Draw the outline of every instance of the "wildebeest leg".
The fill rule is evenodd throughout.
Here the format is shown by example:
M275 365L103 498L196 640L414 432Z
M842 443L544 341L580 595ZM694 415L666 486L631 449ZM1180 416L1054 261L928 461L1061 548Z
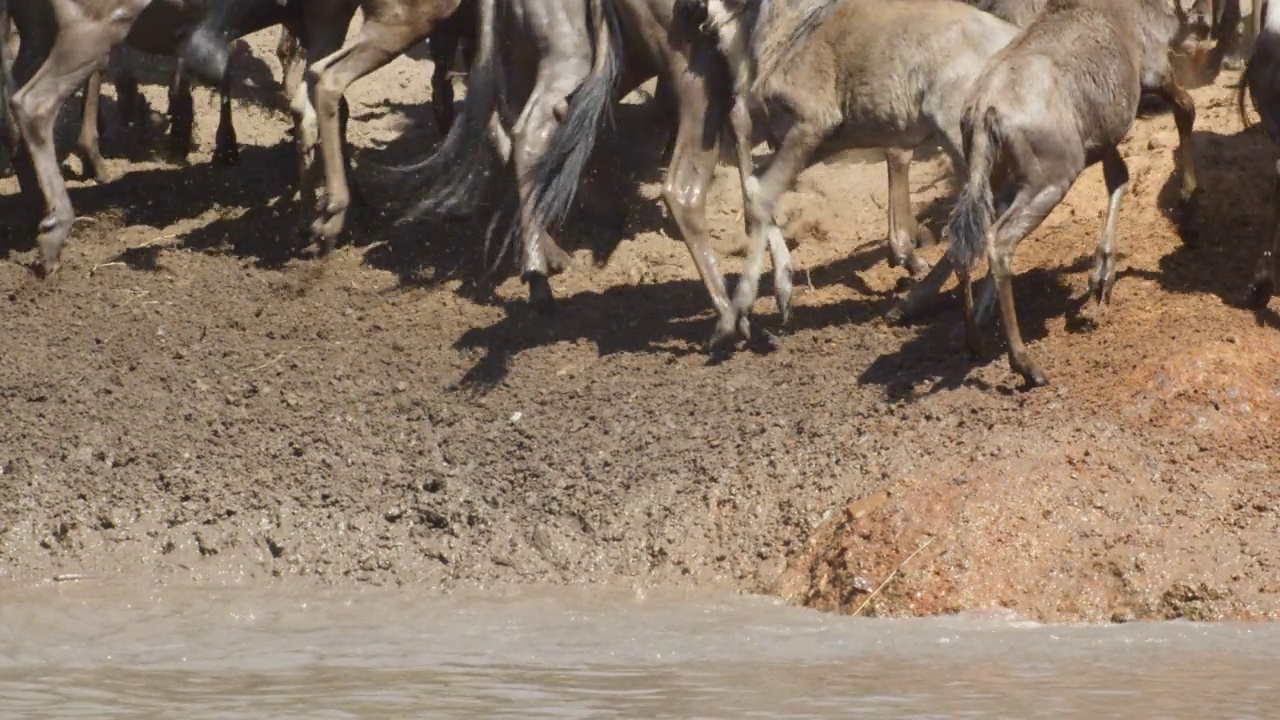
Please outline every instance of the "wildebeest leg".
M586 78L591 67L590 57L562 57L546 58L539 68L537 82L512 132L514 164L521 207L528 207L531 189L525 180L559 125L555 117L555 110ZM547 229L526 213L521 213L520 224L521 249L523 261L521 279L529 285L530 304L543 315L552 312L554 307L548 277L551 266L549 255L556 246Z
M437 33L429 38L429 50L433 65L432 88L432 108L438 130L442 136L447 133L453 122L455 115L454 107L455 95L452 81L449 75L451 65L460 44L460 38L450 33Z
M986 356L986 352L975 310L971 272L966 268L957 268L956 273L958 278L963 305L964 323L964 345L966 353L973 359L980 359ZM988 244L991 239L988 235Z
M1020 240L1035 230L1065 196L1073 178L1071 174L1062 171L1058 177L1042 177L1022 187L1010 207L991 228L987 244L989 269L997 290L1002 321L1009 347L1010 368L1023 376L1030 387L1047 384L1047 378L1037 362L1031 356L1022 339L1017 319L1013 293L1010 260ZM1052 165L1055 160L1049 159L1046 164ZM1047 167L1043 172L1051 172L1053 168Z
M1126 163L1116 147L1108 150L1102 159L1105 181L1108 189L1109 201L1103 232L1096 252L1095 267L1090 277L1090 288L1099 306L1109 305L1116 274L1114 245L1120 204L1130 178Z
M100 117L99 113L102 76L106 57L97 69L93 71L85 85L83 97L81 122L75 150L82 163L84 176L94 178L101 183L109 182L112 178L100 151L99 136Z
M676 98L671 86L671 82L660 75L655 85L654 102L655 116L664 121L676 114L675 109ZM668 125L664 128L668 134L660 158L660 163L668 164L673 160L677 140L678 128Z
M457 8L456 1L443 6L433 3L420 3L414 10L388 13L386 17L375 13L367 15L358 35L352 44L318 61L308 69L307 76L314 93L313 101L319 129L321 157L325 175L325 192L311 229L312 238L318 242L321 257L331 252L344 224L351 197L345 165L342 128L339 119L339 101L352 82L384 66L413 44L426 38L437 24Z
M750 201L747 190L756 185L754 161L752 155L754 129L749 107L742 97L737 97L731 107L730 116L736 160L739 171L745 209ZM772 225L765 230L774 268L775 299L784 326L789 322L793 290L791 257L780 229ZM753 226L748 225L748 234L754 232ZM752 220L748 215L747 219L750 224Z
M1181 231L1185 243L1194 245L1199 236L1197 197L1199 189L1195 165L1193 132L1196 115L1196 110L1193 98L1178 84L1171 70L1166 73L1162 84L1153 91L1171 105L1179 136L1179 145L1175 152L1175 161L1180 173L1180 186L1178 199L1184 213Z
M1271 226L1272 246L1270 250L1264 251L1257 264L1254 279L1249 289L1249 298L1254 307L1261 309L1266 307L1274 293L1277 261L1280 256L1280 161L1275 164L1276 174L1273 184L1271 203Z
M714 347L734 334L736 322L724 279L711 248L707 230L706 193L712 182L719 155L719 133L707 131L707 127L718 127L721 123L707 122L708 113L718 113L723 117L724 109L714 107L708 95L706 78L688 71L681 65L671 86L679 113L673 152L662 190L663 199L680 231L719 318L709 344Z
M1244 38L1241 33L1241 0L1224 0L1215 8L1214 25L1214 33L1217 38L1217 43L1222 46L1225 51L1222 55L1224 59L1222 64L1226 69L1237 70L1241 69L1246 58L1244 54Z
M771 234L776 242L780 240L780 230L776 231L775 211L779 198L794 182L826 135L825 128L816 127L808 118L797 118L783 139L780 147L763 173L748 180L744 193L747 199L744 213L750 233L748 256L734 293L733 305L739 332L745 337L750 338L750 313L758 294L758 288L765 249L769 245Z
M937 264L909 290L905 298L887 312L885 318L889 324L899 324L913 317L934 300L951 274L953 269L949 256L944 254ZM931 114L938 119L934 132L944 150L950 158L953 172L959 182L963 182L967 174L967 162L961 150L963 139L956 133L960 125L959 118L952 118L944 108L937 108ZM988 311L994 304L995 293L992 276L988 275L983 285L983 295ZM926 227L918 226L921 230L914 234L914 243L917 248L936 240ZM909 189L904 171L902 191L908 216L915 222L914 214L910 214ZM968 292L967 302L972 303L972 290L963 288L965 282L972 280L966 275L959 275L963 292ZM891 150L886 149L886 160L890 167L890 177L891 197L893 182ZM980 324L984 315L982 301L973 316ZM906 169L914 154L912 150L904 159ZM970 313L966 312L966 322L970 321Z
M170 124L168 146L168 157L170 161L178 163L185 162L193 147L194 115L194 103L190 82L184 70L184 62L177 60L169 89L169 110Z
M124 39L137 15L147 4L147 0L132 0L120 3L108 19L64 17L50 54L33 77L15 93L11 101L14 116L30 156L45 203L46 215L37 227L42 269L46 275L56 272L62 248L70 233L75 216L58 164L54 145L53 130L58 112L67 99L98 67L98 60Z
M303 81L305 66L301 44L296 35L282 24L277 44L276 53L282 69L282 91L287 103L293 98Z
M888 231L889 263L891 267L905 266L912 277L919 277L929 271L929 265L915 253L916 247L932 245L935 241L928 229L918 223L911 207L909 184L909 171L914 153L913 149L885 148L888 179Z
M215 138L215 147L213 155L213 161L220 165L228 167L239 165L238 141L233 121L231 85L231 73L227 71L220 85L220 116Z
M294 120L294 136L298 154L298 194L301 211L299 217L302 232L310 234L309 214L316 205L316 189L315 156L320 134L317 112L313 104L314 75L303 71L299 85L291 89L290 110ZM354 3L348 2L339 9L328 3L315 3L305 6L307 34L306 62L310 63L329 56L340 49L356 7Z
M116 90L117 106L117 115L120 122L125 128L133 128L138 122L139 118L147 117L145 105L146 101L139 93L137 79L129 59L119 53L119 47L112 51L110 65L112 69L112 79Z

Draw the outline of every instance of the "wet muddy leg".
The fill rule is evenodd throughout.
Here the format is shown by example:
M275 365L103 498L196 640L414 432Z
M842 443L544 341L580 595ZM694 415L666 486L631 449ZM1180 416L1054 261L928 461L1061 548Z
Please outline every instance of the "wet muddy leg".
M85 85L82 106L81 121L75 151L81 162L83 175L87 178L92 178L101 183L109 182L112 178L100 150L100 101L103 70L100 68L92 73Z
M911 277L918 278L929 272L930 266L915 253L916 247L926 247L935 244L936 240L928 229L919 224L911 208L909 184L909 172L914 153L913 149L886 148L885 153L888 178L888 243L890 268L905 267Z
M1104 176L1108 191L1109 199L1103 230L1095 255L1095 266L1090 275L1090 290L1094 300L1094 312L1089 319L1095 324L1101 321L1106 307L1109 305L1117 271L1115 263L1115 240L1120 204L1128 186L1129 176L1126 164L1118 149L1113 147L1106 151L1102 159Z
M1200 192L1196 170L1193 133L1196 116L1196 110L1193 98L1176 82L1170 70L1162 85L1154 92L1171 105L1179 137L1179 144L1175 152L1175 163L1179 170L1180 184L1178 199L1183 214L1180 224L1182 238L1188 246L1195 246L1199 238Z
M1280 258L1280 162L1276 162L1277 177L1273 180L1270 226L1272 244L1270 249L1263 252L1257 264L1254 279L1249 289L1249 302L1256 308L1265 308L1274 294L1277 265L1277 258Z

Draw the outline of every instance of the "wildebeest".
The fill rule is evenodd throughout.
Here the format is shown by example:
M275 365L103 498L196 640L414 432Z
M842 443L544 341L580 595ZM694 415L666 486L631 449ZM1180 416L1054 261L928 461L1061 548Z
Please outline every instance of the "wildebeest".
M578 183L610 104L656 75L659 93L676 113L676 128L662 194L720 317L716 333L733 328L735 317L707 232L705 201L718 159L721 134L729 129L730 85L725 63L712 45L675 18L676 0L575 1L556 4L517 0L495 19L492 0L482 0L476 61L469 78L464 112L439 151L426 164L429 173L440 173L431 189L410 213L466 214L487 185L495 156L506 192L493 220L499 225L515 218L504 244L519 236L521 277L529 286L530 303L542 313L554 307L547 276L566 267L569 258L547 233L569 213ZM484 131L497 118L512 128L510 152L488 150ZM777 267L790 267L788 249L779 241ZM502 111L505 106L519 112L514 121ZM490 136L504 137L501 127Z
M1257 40L1262 26L1263 0L1251 0L1251 13L1249 33L1247 37L1242 37L1239 28L1242 17L1241 4L1247 0L1196 0L1185 20L1189 25L1204 28L1209 36L1217 41L1212 63L1215 67L1220 64L1232 68L1239 68L1245 60L1249 50ZM1179 3L1175 0L1175 7L1180 7Z
M1258 35L1254 49L1243 74L1238 97L1241 120L1247 127L1248 123L1245 107L1246 96L1251 97L1266 133L1273 145L1280 147L1280 3L1268 4L1265 20ZM1263 252L1259 260L1249 294L1253 304L1260 309L1268 304L1274 292L1277 260L1280 256L1280 162L1277 161L1271 203L1270 233L1271 247Z
M499 149L498 162L512 165L520 199L527 198L532 165L543 155L558 123L574 123L577 149L556 172L566 184L575 182L594 144L598 115L612 98L621 63L615 3L602 0L571 0L559 4L516 1L499 5L492 0L479 0L477 50L469 77L463 119L453 127L434 157L421 166L434 182L409 216L430 212L449 215L470 213L488 182L494 134L509 136L510 145ZM550 311L551 295L546 276L568 266L568 257L532 218L519 219L524 267L522 279L529 283L531 302L542 311ZM568 112L568 97L574 92L574 108L592 109L594 118ZM518 119L502 117L502 107L521 107ZM497 209L499 219L510 213L510 207Z
M737 81L742 104L760 103L781 145L768 166L748 180L745 213L751 248L733 299L740 334L749 333L748 317L755 300L768 237L781 237L774 215L777 202L804 169L823 158L851 148L887 148L890 264L907 266L915 276L929 268L914 252L920 232L910 207L907 172L915 148L930 140L940 142L961 178L966 174L960 135L960 118L969 87L992 55L1005 46L1018 32L1012 24L955 0L843 0L785 4L731 0L709 0L694 14L707 16L704 24L715 32L731 67L750 75ZM789 297L779 297L785 323Z
M1032 386L1046 384L1046 375L1024 346L1017 323L1009 262L1019 241L1037 228L1063 198L1084 168L1101 161L1110 198L1089 284L1099 313L1108 304L1116 275L1114 246L1118 209L1130 175L1118 147L1134 122L1143 88L1157 88L1173 101L1183 145L1180 152L1183 180L1181 199L1188 202L1196 188L1188 141L1195 107L1173 81L1168 43L1180 30L1178 19L1161 0L1116 3L1111 0L1050 0L1045 10L1011 44L994 56L976 82L962 121L969 176L949 222L950 244L946 252L961 282L965 310L966 346L972 354L983 354L969 274L985 255L998 293L1001 316L1009 346L1010 366ZM994 192L1012 197L1008 206L992 224ZM1002 174L994 184L993 172Z
M173 36L178 36L175 54L202 80L217 83L225 76L230 39L285 21L285 3L300 0L182 0L178 2L152 2L148 0L32 0L10 5L3 10L12 15L22 40L13 66L17 89L10 102L20 141L27 151L17 157L20 183L28 193L33 182L39 186L47 212L37 228L41 268L46 275L55 271L75 216L56 159L53 143L53 126L58 112L69 95L90 77L108 51L126 40L142 51L160 54L175 48ZM144 15L149 17L139 27L168 27L169 33L133 33L135 25Z
M1169 5L1153 0L1136 0L1142 3L1140 15L1146 22L1138 27L1143 54L1140 78L1143 93L1157 96L1171 106L1179 136L1175 157L1180 176L1179 203L1185 214L1182 226L1184 240L1193 241L1198 232L1196 199L1199 189L1194 164L1193 129L1196 115L1194 102L1175 76L1171 55L1183 50L1191 29L1180 13L1175 13ZM906 298L887 314L890 322L898 322L910 317L935 296L950 275L950 260L945 256L926 278L911 289ZM1052 0L979 0L977 4L1000 17L1019 23L1031 24ZM976 310L976 318L980 325L989 319L996 303L995 287L989 275ZM1194 61L1202 63L1212 62L1210 58L1199 56Z
M293 96L292 108L299 131L301 198L307 204L314 193L313 151L318 141L324 178L324 192L316 201L316 216L311 224L311 238L317 242L320 256L328 256L342 230L351 197L339 110L343 95L352 82L386 65L415 44L434 35L442 48L433 47L433 56L446 67L456 41L465 41L473 30L472 0L309 0L303 8L307 33L306 52L310 65L305 72L306 88ZM363 13L364 22L354 42L343 47L348 22L358 7ZM436 103L437 119L452 122L451 113ZM447 76L437 68L438 87L449 84Z

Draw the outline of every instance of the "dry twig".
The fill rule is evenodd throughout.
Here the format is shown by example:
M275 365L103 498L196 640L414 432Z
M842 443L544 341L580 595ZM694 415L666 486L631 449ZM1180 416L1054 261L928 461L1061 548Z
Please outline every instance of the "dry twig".
M852 615L856 616L860 614L870 603L887 585L899 572L909 562L932 543L936 538L936 536L930 538L919 547L905 559L890 574L864 601Z

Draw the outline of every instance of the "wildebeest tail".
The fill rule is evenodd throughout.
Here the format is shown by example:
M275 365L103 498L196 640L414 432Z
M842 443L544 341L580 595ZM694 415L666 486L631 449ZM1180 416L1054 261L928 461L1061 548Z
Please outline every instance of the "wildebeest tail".
M466 94L462 111L452 124L444 140L433 154L416 163L392 169L419 172L427 178L422 198L402 216L400 223L427 214L446 216L464 216L472 213L496 164L496 154L491 146L488 123L496 109L501 59L498 54L497 23L495 0L479 0L479 24L475 57L468 74Z
M591 25L595 34L594 60L591 72L569 99L565 118L548 142L544 152L527 171L524 179L530 188L523 211L524 217L538 228L559 225L569 213L588 160L594 148L600 126L611 120L610 112L622 64L622 43L620 22L612 0L590 0Z
M972 271L985 253L986 237L994 215L991 177L998 151L998 121L995 108L987 108L979 113L966 112L962 123L969 169L969 177L951 214L948 225L949 244L947 254L954 267L961 271Z

